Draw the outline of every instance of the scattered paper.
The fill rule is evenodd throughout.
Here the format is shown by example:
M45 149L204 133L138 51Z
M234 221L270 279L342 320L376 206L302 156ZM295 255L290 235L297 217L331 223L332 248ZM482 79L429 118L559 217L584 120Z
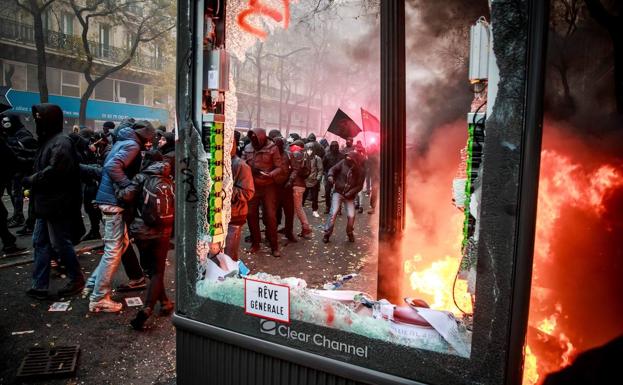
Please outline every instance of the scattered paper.
M124 299L126 300L125 301L128 307L138 307L143 305L143 303L140 297L128 297Z
M460 332L459 332L457 323L452 313L425 308L416 308L419 315L421 315L426 321L430 323L433 327L457 352L461 357L470 357L470 347L463 339Z
M34 333L34 330L28 330L24 331L16 331L12 332L12 335L17 335L30 334Z
M70 301L66 301L68 302L55 302L49 307L48 311L53 312L64 312L68 310L70 305Z

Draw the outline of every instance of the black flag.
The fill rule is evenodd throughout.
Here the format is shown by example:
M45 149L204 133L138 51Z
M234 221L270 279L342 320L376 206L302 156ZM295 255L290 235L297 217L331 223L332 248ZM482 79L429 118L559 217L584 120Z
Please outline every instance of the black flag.
M348 115L338 108L338 109L327 131L345 139L349 137L355 138L361 131L359 127Z

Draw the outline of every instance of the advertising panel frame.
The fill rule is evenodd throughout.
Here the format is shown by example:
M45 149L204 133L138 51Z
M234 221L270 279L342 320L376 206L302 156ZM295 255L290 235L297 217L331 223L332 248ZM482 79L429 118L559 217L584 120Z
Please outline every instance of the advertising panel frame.
M218 320L231 306L197 297L195 290L197 272L196 261L197 238L193 231L184 230L197 228L193 195L198 159L192 148L201 145L201 131L195 119L196 97L194 93L197 78L195 34L201 27L196 21L202 1L179 0L178 5L178 98L177 103L179 144L178 149L176 240L178 253L177 278L177 310L172 321L184 338L178 336L178 379L183 383L198 382L188 369L191 362L207 371L216 370L219 363L198 355L193 355L184 347L190 337L206 343L212 340L265 355L267 360L283 360L299 366L338 376L343 379L372 384L520 384L524 342L528 310L536 212L543 108L542 98L549 1L492 1L493 34L499 44L494 47L501 75L493 113L486 122L492 134L487 136L486 145L491 148L483 176L486 193L497 198L483 201L481 230L484 238L479 245L477 298L472 355L469 359L403 347L394 347L379 351L385 360L401 361L388 371L376 362L365 365L357 360L336 359L340 355L312 352L300 345L275 343L276 339L262 339L263 335L249 333L251 321L242 319L239 326L230 322L240 316L236 313L223 320ZM396 248L404 228L404 162L404 139L406 102L405 89L405 3L401 1L381 1L381 135L382 151L393 155L380 157L382 174L380 243L391 249ZM308 330L320 330L328 336L347 333L311 325ZM263 371L257 366L236 370ZM406 361L412 369L400 370ZM365 340L351 334L352 340ZM241 358L240 365L249 364Z

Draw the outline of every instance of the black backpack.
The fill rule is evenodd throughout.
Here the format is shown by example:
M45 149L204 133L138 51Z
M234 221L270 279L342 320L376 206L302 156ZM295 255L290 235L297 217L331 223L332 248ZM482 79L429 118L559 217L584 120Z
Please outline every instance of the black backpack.
M149 175L143 184L142 195L142 202L141 217L147 226L154 227L172 226L174 221L175 201L175 197L173 184L170 178L159 175Z

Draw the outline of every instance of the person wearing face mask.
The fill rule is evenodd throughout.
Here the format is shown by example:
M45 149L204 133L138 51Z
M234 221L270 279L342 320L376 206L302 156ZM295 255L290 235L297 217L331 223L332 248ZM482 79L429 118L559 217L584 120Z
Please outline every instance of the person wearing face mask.
M2 119L2 129L6 137L6 144L14 154L23 160L15 169L14 176L8 187L14 211L14 216L8 220L8 228L18 227L25 224L25 219L23 214L24 198L23 187L21 182L24 177L31 174L35 155L38 148L38 143L30 131L24 127L19 116L12 112L4 112ZM34 216L27 221L26 226L31 229L34 227Z
M249 210L247 220L251 235L251 247L249 251L254 253L260 250L261 234L259 220L259 210L262 205L264 221L266 225L266 231L274 257L281 257L278 238L276 218L277 202L277 189L276 180L282 173L282 161L280 153L276 145L268 138L264 129L256 128L249 131L248 136L251 142L244 148L243 158L252 170L253 180L255 188L255 195L249 202L248 206Z
M303 207L303 198L306 188L306 180L310 174L311 170L311 159L304 150L304 147L298 145L299 140L289 148L292 155L291 163L292 171L289 180L286 185L287 187L291 187L293 192L293 203L295 213L301 224L301 231L298 236L305 239L311 239L313 232Z
M168 162L171 168L171 178L175 180L175 136L173 132L164 132L160 137L158 144L158 151L163 155L164 161Z
M356 151L351 151L346 155L344 159L330 169L328 173L328 180L334 187L332 196L331 213L325 225L324 232L323 242L328 243L332 234L337 216L338 211L341 205L344 204L347 216L347 225L346 232L350 242L354 242L355 204L354 200L357 195L363 188L365 177L359 153Z
M84 226L82 222L81 209L82 202L79 164L72 140L63 133L63 112L59 106L51 104L41 104L31 107L40 146L34 161L34 174L23 179L23 185L31 189L31 204L34 204L34 212L36 220L33 236L34 258L32 287L26 293L35 299L46 299L48 294L50 267L50 260L53 253L60 257L66 268L70 282L57 293L61 297L78 294L84 286L85 281L73 246L84 233Z
M310 199L312 203L312 214L315 218L319 218L320 216L318 212L318 197L320 189L320 182L323 176L323 163L321 157L316 154L314 149L317 142L308 142L305 146L305 151L310 163L310 175L305 179L306 189L303 198L303 203Z
M122 304L114 301L110 298L112 278L116 271L129 244L128 232L126 223L132 222L133 209L126 206L117 196L117 192L130 186L132 178L139 172L142 158L141 151L151 146L155 136L155 129L148 121L137 121L130 127L122 127L116 136L116 141L106 159L102 171L102 177L95 201L102 212L104 225L104 252L97 267L91 275L87 284L85 295L91 290L89 306L89 312L119 312L122 308ZM127 213L128 217L123 216Z

